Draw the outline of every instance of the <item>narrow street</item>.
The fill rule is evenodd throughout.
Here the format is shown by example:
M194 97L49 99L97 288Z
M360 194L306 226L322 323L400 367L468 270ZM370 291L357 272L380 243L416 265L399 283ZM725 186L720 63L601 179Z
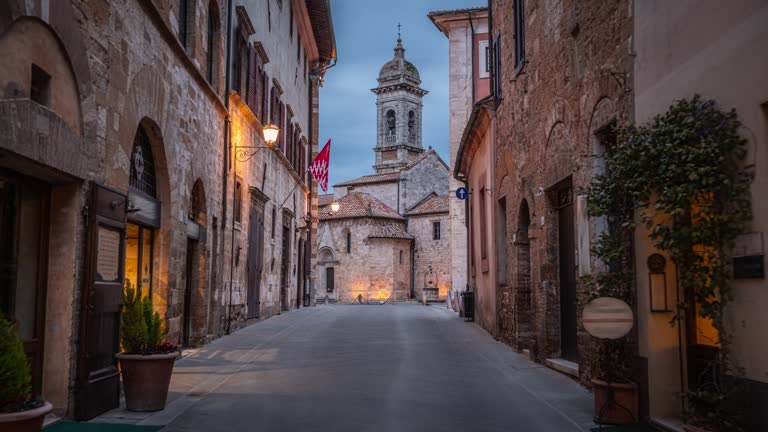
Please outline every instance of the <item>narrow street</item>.
M329 305L295 311L250 326L233 335L220 339L176 362L167 409L153 415L114 411L94 420L165 425L164 431L221 431L244 430L277 431L489 431L561 432L590 430L592 396L574 381L528 360L492 338L474 323L466 323L442 305L399 304L380 306Z

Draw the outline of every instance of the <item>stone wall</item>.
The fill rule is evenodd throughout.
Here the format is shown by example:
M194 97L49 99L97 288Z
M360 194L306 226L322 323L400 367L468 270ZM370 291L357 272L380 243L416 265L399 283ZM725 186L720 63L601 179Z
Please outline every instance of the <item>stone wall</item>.
M398 212L402 214L417 204L430 194L445 195L448 193L448 179L449 175L448 168L433 149L431 149L419 158L420 159L400 172L400 187L399 191L400 195Z
M365 301L383 301L389 299L403 300L410 297L411 253L411 239L367 238L376 228L386 224L397 224L405 231L405 223L392 220L361 218L350 219L332 220L321 223L318 230L318 247L321 252L328 250L335 258L335 262L319 262L317 270L318 278L315 296L319 299L327 298L344 302L354 302L360 294ZM335 275L335 293L326 293L325 274L327 266L333 266ZM351 233L351 252L346 252L346 232Z
M451 287L451 255L449 233L449 218L447 213L439 213L435 214L415 215L408 217L408 233L414 237L414 293L417 300L422 300L422 289L433 285L428 284L430 280L434 281L434 287L438 289L438 298L429 298L433 300L445 300ZM440 240L435 240L433 236L433 225L436 221L440 223Z
M614 121L623 125L631 116L631 9L628 1L607 2L525 2L525 64L517 74L514 65L513 0L493 2L493 36L501 32L502 98L496 112L496 168L493 201L505 196L507 211L503 216L507 229L507 269L520 269L518 259L526 254L516 254L515 234L519 228L521 203L525 200L530 208L530 224L529 231L532 298L530 307L522 301L509 307L499 316L504 332L500 337L519 349L530 348L538 361L561 355L560 294L559 256L570 251L559 251L558 234L557 191L570 183L573 188L573 202L586 190L592 177L597 131ZM533 318L533 340L527 347L514 338L515 319L514 308L530 312ZM577 332L580 375L586 382L591 374L591 340L579 324ZM577 310L579 314L587 299L580 285L577 289ZM575 226L574 233L588 228L594 238L594 221L589 227ZM513 293L502 293L502 298L516 298ZM577 270L578 275L588 274L592 269ZM510 280L515 281L517 276L510 272Z

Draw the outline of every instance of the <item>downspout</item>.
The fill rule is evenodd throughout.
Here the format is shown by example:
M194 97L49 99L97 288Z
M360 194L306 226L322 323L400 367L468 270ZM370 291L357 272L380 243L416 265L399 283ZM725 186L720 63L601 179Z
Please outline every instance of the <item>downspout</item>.
M471 50L471 95L472 93L471 105L475 105L474 104L476 100L475 81L475 73L474 64L476 54L476 50L474 41L475 31L472 19L472 12L469 12L468 16L471 32L470 38Z
M225 242L225 234L227 210L228 177L230 146L231 142L230 137L230 125L231 119L229 115L229 94L231 87L231 70L232 16L232 0L228 0L227 5L227 26L226 45L225 90L225 106L227 114L225 118L224 133L224 148L222 166L222 207L221 220L222 240L221 244L222 248L222 257L224 252ZM231 329L229 323L231 315L231 291L232 283L231 270L230 275L230 284L229 295L230 303L228 313L227 335ZM221 270L219 273L223 280L224 260L221 260ZM231 265L233 264L234 254L231 257ZM234 236L231 243L234 245Z

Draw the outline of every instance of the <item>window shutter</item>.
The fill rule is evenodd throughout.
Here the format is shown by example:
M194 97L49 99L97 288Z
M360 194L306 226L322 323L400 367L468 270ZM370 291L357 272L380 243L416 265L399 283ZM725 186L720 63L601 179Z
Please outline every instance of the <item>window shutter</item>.
M261 93L262 115L262 122L267 122L268 116L268 95L267 97L269 86L269 79L266 72L262 72L262 84Z
M253 44L250 44L248 48L248 77L246 102L249 106L255 112L256 103L255 102L256 86L257 54Z

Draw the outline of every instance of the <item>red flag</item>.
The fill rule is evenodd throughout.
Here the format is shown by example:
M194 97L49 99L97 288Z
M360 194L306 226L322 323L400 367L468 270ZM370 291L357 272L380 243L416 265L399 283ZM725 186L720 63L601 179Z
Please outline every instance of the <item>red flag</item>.
M323 192L327 192L328 176L330 149L331 140L329 140L308 168L310 172L319 185Z

